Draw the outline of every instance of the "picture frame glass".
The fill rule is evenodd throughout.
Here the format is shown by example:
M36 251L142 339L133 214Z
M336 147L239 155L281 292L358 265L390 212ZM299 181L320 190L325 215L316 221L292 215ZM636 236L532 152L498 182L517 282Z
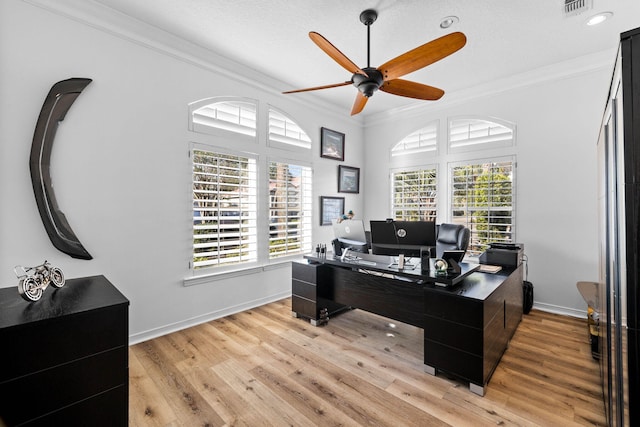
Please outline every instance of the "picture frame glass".
M344 214L345 198L343 197L335 197L321 196L320 215L320 226L328 225L332 225L334 220L341 218Z
M343 161L344 159L344 154L345 134L322 127L321 130L321 157L326 158Z
M338 192L351 193L359 193L359 181L360 169L355 167L343 166L339 166L338 181Z

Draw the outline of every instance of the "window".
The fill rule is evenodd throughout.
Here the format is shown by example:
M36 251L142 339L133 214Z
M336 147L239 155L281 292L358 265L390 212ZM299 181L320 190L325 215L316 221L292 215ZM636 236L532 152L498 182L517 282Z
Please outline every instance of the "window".
M449 121L449 152L460 152L501 147L505 147L512 146L514 142L515 126L506 122L497 123L497 122L484 119L472 118L458 118Z
M311 247L312 190L311 192L312 174L310 167L272 161L269 165L269 258L276 258L288 255L309 252Z
M220 98L212 98L206 100L197 102L190 105L190 129L196 131L203 133L211 133L212 128L233 132L254 137L256 136L256 120L257 102L253 100L241 98L234 99Z
M291 119L285 114L270 107L268 112L269 116L269 135L268 133L269 140L272 145L285 144L285 148L298 147L311 150L311 141L308 135Z
M490 242L513 242L514 218L514 160L493 161L451 166L451 222L465 225L471 232L469 251L476 254L484 251Z
M431 221L436 221L437 205L437 177L436 168L392 172L392 208L393 216L396 220Z
M438 121L435 121L427 126L409 135L396 144L391 150L391 157L406 155L409 155L422 152L430 152L434 153L437 151L438 135Z
M212 152L196 149L192 150L193 177L193 270L209 267L248 263L257 261L257 229L256 222L257 216L256 193L256 162L254 158Z

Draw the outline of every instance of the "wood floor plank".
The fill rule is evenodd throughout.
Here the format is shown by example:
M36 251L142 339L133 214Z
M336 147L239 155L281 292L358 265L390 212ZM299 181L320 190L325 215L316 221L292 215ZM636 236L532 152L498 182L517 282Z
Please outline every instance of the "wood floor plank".
M130 382L129 399L130 403L129 424L134 425L157 426L167 426L177 422L178 418L171 408L160 389L155 384L152 378L141 364L137 357L140 347L132 347L129 351L129 374Z
M467 383L443 374L433 376L423 372L423 330L359 310L350 310L331 318L327 325L318 328L291 316L291 298L281 300L130 347L130 425L135 426L319 426L555 426L604 425L605 421L598 363L592 359L585 320L566 317L534 310L524 317L482 397L469 392Z
M244 365L234 360L228 360L211 368L214 372L226 381L233 390L247 402L246 411L259 413L266 420L274 425L301 426L314 426L313 422L297 411L286 402L273 393L269 388L259 381L257 381L255 376L245 369Z
M166 336L139 344L137 357L141 364L160 390L169 406L184 425L200 425L221 426L225 424L224 420L207 404L175 365L175 362L168 357L166 350L170 345Z

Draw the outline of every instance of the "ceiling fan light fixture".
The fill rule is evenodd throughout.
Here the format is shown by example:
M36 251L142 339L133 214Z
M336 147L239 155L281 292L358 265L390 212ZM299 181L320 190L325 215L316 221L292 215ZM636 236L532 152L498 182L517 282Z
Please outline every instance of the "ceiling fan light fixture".
M360 74L353 74L352 79L353 84L362 94L368 98L372 96L380 87L384 81L384 79L382 75L377 69L368 67L363 70L367 73L366 77Z
M447 29L456 24L459 22L459 18L456 16L451 15L451 16L444 17L441 21L439 26L443 29Z
M594 26L602 23L613 16L613 12L601 12L591 17L586 21L586 25L590 26Z

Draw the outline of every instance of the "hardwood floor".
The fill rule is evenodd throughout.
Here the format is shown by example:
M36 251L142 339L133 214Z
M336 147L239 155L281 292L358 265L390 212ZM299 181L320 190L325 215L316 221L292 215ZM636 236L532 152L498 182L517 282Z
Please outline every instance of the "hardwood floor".
M137 426L441 426L558 426L605 425L604 409L597 362L592 359L588 342L586 321L537 311L525 316L493 376L483 398L472 393L465 384L441 374L435 377L424 373L422 358L422 330L359 310L353 310L332 318L326 326L314 327L304 320L291 318L291 299L281 301L171 334L130 347L130 426Z

